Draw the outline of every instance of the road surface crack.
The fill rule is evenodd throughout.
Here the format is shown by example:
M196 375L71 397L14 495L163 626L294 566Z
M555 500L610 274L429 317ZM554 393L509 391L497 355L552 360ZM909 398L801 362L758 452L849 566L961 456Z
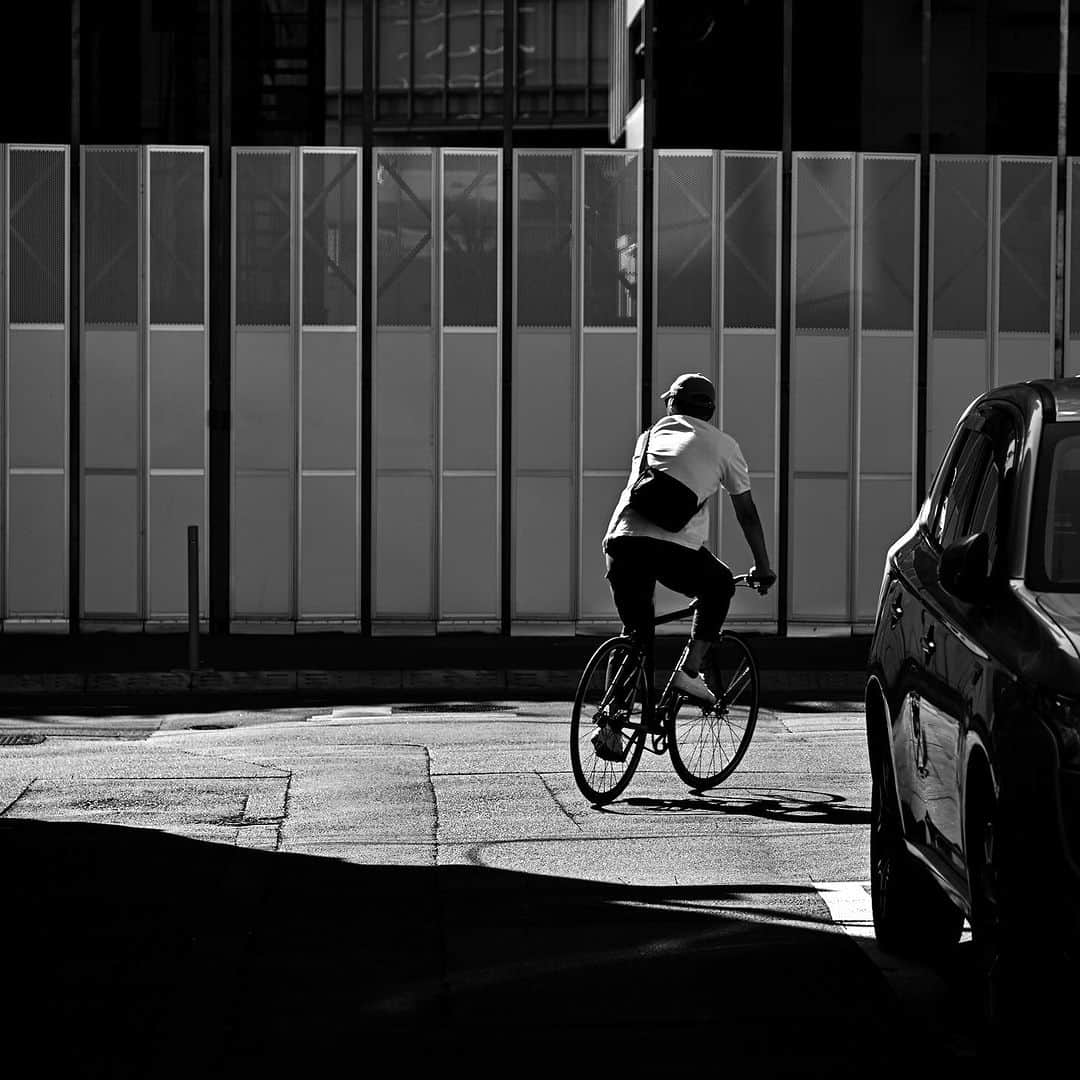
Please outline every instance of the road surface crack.
M581 824L575 817L563 804L552 787L547 780L538 770L535 774L547 791L552 800L558 808L575 826L581 833L583 829Z
M32 778L18 795L0 811L0 817L5 816L9 811L13 809L22 798L27 795L33 785L37 782L37 778Z

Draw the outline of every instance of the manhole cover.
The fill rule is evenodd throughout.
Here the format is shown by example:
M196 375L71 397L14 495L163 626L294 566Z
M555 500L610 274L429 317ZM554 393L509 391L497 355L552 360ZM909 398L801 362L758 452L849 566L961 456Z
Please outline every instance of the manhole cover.
M17 733L15 734L0 734L0 746L23 746L40 744L45 741L45 736L40 734L26 733Z

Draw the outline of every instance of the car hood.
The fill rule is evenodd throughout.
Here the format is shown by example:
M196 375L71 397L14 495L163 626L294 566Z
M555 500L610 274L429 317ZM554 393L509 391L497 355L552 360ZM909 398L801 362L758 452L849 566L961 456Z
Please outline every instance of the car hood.
M1007 654L1012 656L1017 674L1025 680L1071 695L1080 683L1080 595L1030 591L1022 584L1014 582L1011 592L1020 605L1002 625L1002 646Z
M1064 644L1069 645L1074 656L1080 658L1080 594L1072 593L1036 593L1034 597L1039 608L1057 627Z

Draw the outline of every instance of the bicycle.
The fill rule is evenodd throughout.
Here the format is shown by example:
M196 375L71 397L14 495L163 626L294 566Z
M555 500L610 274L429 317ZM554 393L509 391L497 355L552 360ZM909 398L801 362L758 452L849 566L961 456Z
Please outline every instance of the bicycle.
M575 695L570 727L570 757L575 780L581 793L595 805L610 803L626 789L645 750L660 756L668 752L676 774L695 791L707 790L723 782L738 766L750 745L758 714L759 685L757 665L750 647L739 635L723 629L718 640L709 646L701 671L717 702L709 706L672 688L672 673L658 699L654 697L652 657L634 633L617 636L602 643L586 664ZM687 607L654 618L654 627L689 617L698 606L694 600ZM734 578L737 586L758 589L745 573ZM687 655L685 647L675 670Z

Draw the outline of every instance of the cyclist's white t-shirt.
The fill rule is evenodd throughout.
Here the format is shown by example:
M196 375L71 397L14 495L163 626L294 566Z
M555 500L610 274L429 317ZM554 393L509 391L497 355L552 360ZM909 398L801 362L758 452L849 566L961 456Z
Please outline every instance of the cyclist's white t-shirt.
M711 423L684 414L673 414L661 418L652 428L649 436L647 464L670 474L694 491L700 502L709 499L721 488L734 496L750 490L748 467L737 441ZM680 532L670 532L644 518L629 506L630 491L639 474L640 460L647 433L641 433L636 444L628 481L615 507L604 540L620 536L643 536L664 540L695 549L707 544L709 530L709 506L703 506Z

